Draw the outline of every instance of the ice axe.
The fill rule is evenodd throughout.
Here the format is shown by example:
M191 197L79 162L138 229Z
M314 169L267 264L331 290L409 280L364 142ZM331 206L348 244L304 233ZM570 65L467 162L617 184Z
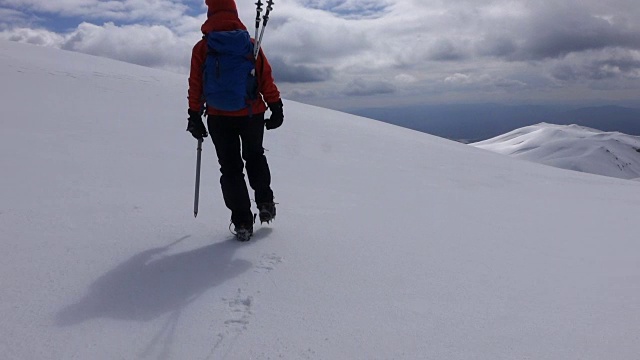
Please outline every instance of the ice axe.
M195 186L194 207L194 217L197 217L198 213L199 199L200 177L201 161L202 146L203 138L198 138L197 153L196 176L195 182Z

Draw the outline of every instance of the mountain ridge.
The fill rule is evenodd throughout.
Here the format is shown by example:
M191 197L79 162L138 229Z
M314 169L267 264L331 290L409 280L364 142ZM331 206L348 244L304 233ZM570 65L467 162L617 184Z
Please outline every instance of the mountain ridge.
M632 136L618 132L606 132L578 125L559 125L544 123L521 128L491 139L471 144L473 146L517 158L565 169L625 179L640 179L640 137Z

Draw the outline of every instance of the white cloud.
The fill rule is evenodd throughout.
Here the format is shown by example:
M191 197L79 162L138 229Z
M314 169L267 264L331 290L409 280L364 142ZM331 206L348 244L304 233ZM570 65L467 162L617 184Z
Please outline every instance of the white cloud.
M456 73L444 78L444 84L450 87L465 90L474 90L483 89L487 90L506 89L513 90L519 88L524 88L528 85L525 82L518 80L501 77L484 73L480 74L470 74Z
M395 76L394 79L395 81L400 84L412 84L418 82L419 80L417 77L409 74L403 74L405 73Z
M194 43L188 41L183 37L179 37L169 28L157 25L146 26L140 25L133 25L117 26L112 23L107 23L101 26L87 23L81 23L76 30L68 34L60 35L53 32L41 29L35 29L21 28L0 32L0 38L39 45L48 46L116 59L146 66L186 73L186 66L189 62L192 47Z
M178 37L173 31L166 27L157 25L147 26L137 25L117 26L112 23L107 23L102 26L97 26L92 24L82 23L76 31L67 37L62 48L100 56L109 57L151 67L177 68L189 61L191 50L193 45Z
M0 32L0 37L7 40L21 42L36 45L60 48L64 42L64 36L42 29L18 28L10 31L6 31Z
M471 76L464 74L459 73L455 73L450 76L446 77L444 80L445 83L454 84L469 84L474 82L471 77Z

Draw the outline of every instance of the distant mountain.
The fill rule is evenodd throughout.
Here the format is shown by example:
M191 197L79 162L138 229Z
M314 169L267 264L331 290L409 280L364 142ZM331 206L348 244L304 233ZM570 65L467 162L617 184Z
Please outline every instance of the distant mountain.
M488 140L472 144L473 146L518 158L566 169L626 179L640 179L640 137L627 135L617 132L606 132L576 125L557 125L542 123L532 126L528 126Z
M616 131L632 135L640 135L640 109L615 106L610 106L575 108L564 106L526 105L512 106L496 104L457 104L453 105L427 105L387 108L352 109L348 112L442 137L467 143L489 139L519 128L544 122L562 125L576 124L604 131Z

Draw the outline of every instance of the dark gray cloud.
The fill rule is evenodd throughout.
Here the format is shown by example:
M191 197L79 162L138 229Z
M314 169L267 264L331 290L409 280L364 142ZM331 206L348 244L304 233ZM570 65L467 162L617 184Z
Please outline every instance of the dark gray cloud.
M275 56L268 59L273 69L274 75L277 79L278 82L297 83L308 83L325 81L331 79L333 73L331 68L326 67L310 66L302 64L287 64L287 62L280 57Z
M439 39L430 47L428 56L430 60L439 61L455 61L462 60L466 56L463 48L455 45L451 40L445 39Z
M529 30L529 37L525 39L522 51L524 56L531 59L540 59L560 57L570 53L614 47L640 48L640 31L631 28L623 24L617 24L613 19L609 20L588 12L583 8L577 8L561 6L552 6L534 15Z
M582 58L570 58L554 66L551 71L551 74L554 79L567 82L609 80L613 79L624 80L640 80L640 54L634 54L633 52L617 49L616 50L604 51Z
M605 67L617 70L621 73L625 74L629 74L633 77L638 77L640 74L640 57L623 56L622 58L616 58L603 61L600 61L598 65L601 67Z
M571 0L539 2L528 6L526 15L517 20L507 18L499 19L494 23L480 29L482 36L476 44L476 51L479 55L500 57L512 61L544 60L564 57L569 54L618 47L630 49L640 49L640 23L630 22L616 9L601 9L588 2L579 2Z
M395 93L396 89L392 84L384 81L372 80L359 79L355 79L347 85L343 92L345 94L351 96L366 96L375 95Z
M480 40L476 45L476 52L482 56L493 56L503 58L508 58L513 56L513 55L518 49L515 38L511 38L506 34L491 34Z

